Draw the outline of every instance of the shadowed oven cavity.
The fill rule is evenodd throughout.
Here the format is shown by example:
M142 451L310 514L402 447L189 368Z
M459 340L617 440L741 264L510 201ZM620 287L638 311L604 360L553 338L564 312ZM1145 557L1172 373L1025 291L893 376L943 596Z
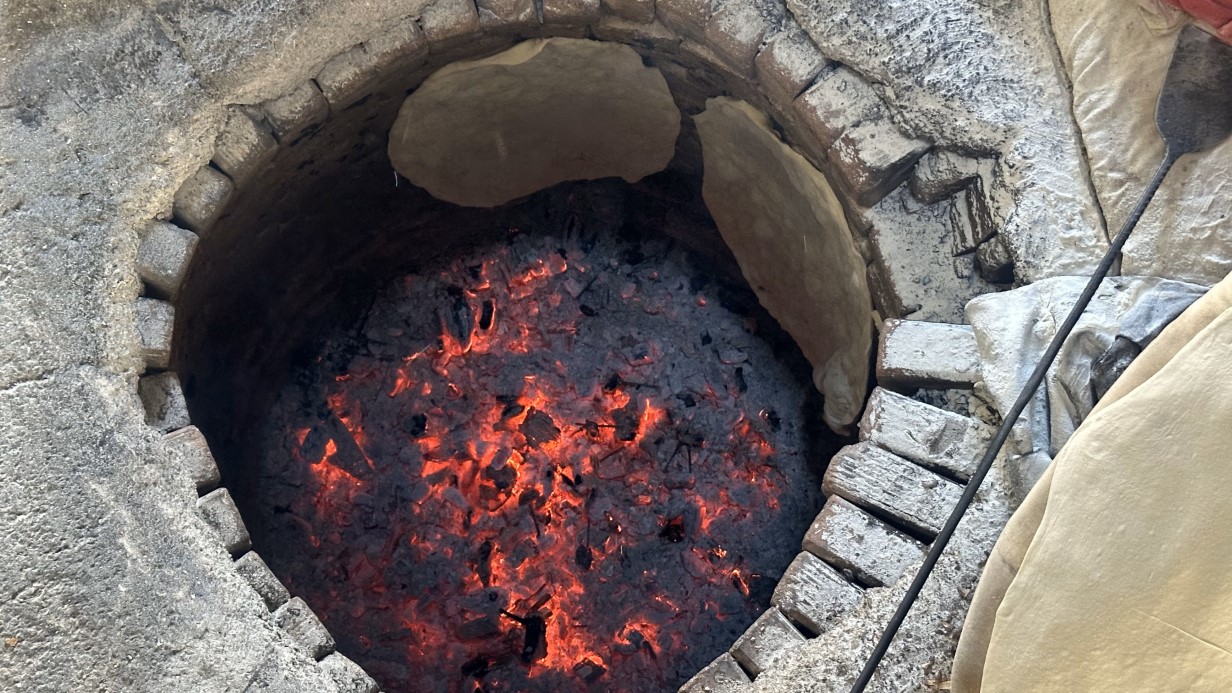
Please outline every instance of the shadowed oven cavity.
M289 126L262 114L257 133L278 143L236 185L224 210L199 227L201 242L178 300L175 359L194 421L205 432L261 555L284 583L314 610L349 656L389 691L672 690L720 654L763 612L820 504L823 466L862 407L871 329L868 290L838 199L821 174L782 142L767 118L723 94L722 78L707 67L612 43L554 38L525 43L486 61L390 70L380 84L316 121ZM647 122L619 113L620 103L634 103Z

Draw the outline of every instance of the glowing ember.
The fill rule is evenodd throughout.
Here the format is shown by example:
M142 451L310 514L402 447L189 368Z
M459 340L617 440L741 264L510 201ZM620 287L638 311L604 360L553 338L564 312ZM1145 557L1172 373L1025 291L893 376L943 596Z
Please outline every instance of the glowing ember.
M271 500L258 535L259 548L295 593L305 598L339 639L339 650L364 665L387 691L671 690L718 654L760 613L820 501L817 478L808 468L807 376L788 370L717 296L691 285L679 253L603 239L561 241L515 233L507 243L454 262L440 271L408 276L376 301L359 335L330 348L352 354L344 371L320 367L282 395L266 485Z

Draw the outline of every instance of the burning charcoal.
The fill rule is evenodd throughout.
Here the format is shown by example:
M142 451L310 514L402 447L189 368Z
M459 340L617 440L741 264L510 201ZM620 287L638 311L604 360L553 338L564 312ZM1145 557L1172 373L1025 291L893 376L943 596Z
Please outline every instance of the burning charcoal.
M483 585L488 586L491 579L491 558L494 547L491 541L487 540L481 544L476 554L475 561L475 573L480 579Z
M640 414L635 401L630 401L627 405L612 412L613 423L615 424L615 434L617 439L623 441L631 441L636 438L640 425Z
M624 635L623 641L619 641L613 645L613 649L622 654L630 655L636 653L641 650L646 643L646 640L640 631L636 629L630 629Z
M464 621L457 631L458 637L464 640L477 640L499 635L501 631L498 615L492 614Z
M501 420L504 421L515 417L525 411L525 407L522 405L515 402L506 405L501 413Z
M426 414L414 414L401 422L402 428L407 434L413 438L418 438L423 436L426 432L427 418Z
M300 448L300 453L304 460L313 461L322 459L325 455L326 445L330 438L328 428L323 424L312 427L305 439Z
M587 684L593 684L606 673L606 668L598 661L592 657L588 657L574 666L573 673L580 678Z
M737 349L727 349L720 352L718 355L720 362L726 365L732 365L745 362L749 359L744 351Z
M675 543L682 541L685 537L685 526L683 516L676 516L667 520L660 531L659 536L670 542Z
M610 453L604 455L593 461L593 467L595 474L599 479L606 480L611 480L621 478L627 475L629 471L627 461L624 455L618 453L622 452L622 448L618 448Z
M627 357L631 365L643 365L651 362L650 354L652 349L646 344L640 343L633 346L625 352Z
M575 563L585 571L589 571L593 563L593 553L589 546L583 544L578 546L575 552Z
M560 431L551 416L531 406L526 417L519 427L519 431L525 436L528 445L535 448L547 443L557 441L560 436Z
M523 618L502 609L500 613L523 626L525 632L524 641L520 656L523 662L530 663L543 658L546 654L546 623L543 617L535 613Z
M593 440L597 440L600 436L600 425L596 422L592 420L587 420L582 425L582 429L587 437Z

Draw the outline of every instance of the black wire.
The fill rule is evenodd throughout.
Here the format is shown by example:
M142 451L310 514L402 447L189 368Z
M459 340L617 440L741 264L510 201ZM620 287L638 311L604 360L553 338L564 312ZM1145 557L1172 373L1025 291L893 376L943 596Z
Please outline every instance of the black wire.
M1064 343L1121 252L1132 231L1162 183L1165 176L1182 152L1170 146L1159 168L1119 233L1115 238L1074 306L1048 346L1014 404L1004 418L976 470L968 482L961 497L931 547L923 563L851 689L851 693L863 693L953 534L1018 419L1032 399Z

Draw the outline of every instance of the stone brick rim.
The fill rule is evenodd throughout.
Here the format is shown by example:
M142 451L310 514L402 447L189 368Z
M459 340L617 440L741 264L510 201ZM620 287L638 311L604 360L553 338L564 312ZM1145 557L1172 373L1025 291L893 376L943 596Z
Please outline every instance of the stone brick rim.
M297 85L288 93L258 104L234 105L226 130L219 135L219 144L227 140L234 122L253 127L257 141L239 158L219 155L219 150L183 184L176 194L172 222L150 222L172 227L175 233L188 239L177 269L168 270L165 260L157 273L139 264L138 273L143 281L140 312L149 328L140 330L140 346L146 365L142 380L157 379L167 387L164 408L175 413L156 423L167 439L193 427L170 358L176 294L191 263L196 236L209 232L237 188L246 184L249 170L278 147L290 146L330 120L332 110L342 110L365 98L351 89L365 68L376 70L376 62L353 69L347 61L368 60L368 45L389 43L388 34L352 46L327 61L320 74ZM389 61L425 59L428 55L456 54L455 60L472 56L460 51L459 40L475 39L480 55L486 48L480 38L515 39L560 35L620 42L638 49L652 40L653 32L708 59L717 70L730 76L763 100L757 106L776 120L795 117L787 110L798 105L806 92L841 65L817 52L818 64L803 84L786 88L781 77L762 73L773 57L767 49L788 37L798 42L803 32L789 15L743 36L755 36L756 46L733 46L729 22L718 21L722 13L709 14L699 26L692 26L699 18L675 14L671 9L655 8L648 23L644 12L629 9L638 2L610 4L604 0L595 13L546 12L535 2L539 25L527 31L526 17L504 18L494 15L483 0L438 0L419 15L405 17L398 26L420 38L402 43L403 55L385 55ZM873 205L893 188L903 184L930 145L914 145L906 161L896 162L888 181L851 183L843 177L833 184L851 218L859 219L859 210ZM833 181L833 144L811 147L805 137L790 142ZM227 489L214 483L197 486L201 502L224 496ZM871 276L881 254L865 252L865 245L858 242L862 224L851 224ZM258 562L261 558L242 543L233 545L233 561ZM875 298L880 314L896 317L903 312L900 304ZM443 27L441 17L450 11L475 19ZM968 194L970 180L949 193L957 202ZM339 75L350 83L323 85L320 80ZM327 656L339 657L330 647L316 651L318 663ZM618 39L621 31L636 34L640 29L644 36ZM370 678L361 687L375 692ZM892 108L877 96L887 115ZM802 40L817 50L806 34ZM859 118L849 128L865 124Z

